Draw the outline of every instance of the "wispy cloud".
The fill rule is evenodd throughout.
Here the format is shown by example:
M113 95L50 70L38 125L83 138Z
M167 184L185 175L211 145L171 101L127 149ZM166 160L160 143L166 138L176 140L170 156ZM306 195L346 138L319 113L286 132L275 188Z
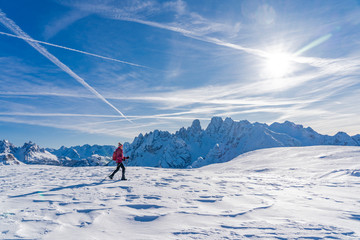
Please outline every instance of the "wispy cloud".
M89 90L96 96L112 108L117 112L123 117L127 119L125 115L107 100L99 93L92 87L82 78L72 71L69 67L64 64L58 59L53 55L49 53L46 49L37 43L32 41L24 40L40 53L64 71ZM1 9L0 10L0 22L6 27L17 35L27 39L31 39L32 38L19 28L11 19L7 18L5 14L3 13Z
M44 38L47 40L55 36L60 31L65 29L69 26L77 21L90 15L91 13L83 11L73 10L72 10L61 17L54 20L48 23L45 27L43 34Z
M216 23L204 18L198 14L187 11L186 2L180 1L166 2L161 6L154 1L149 2L146 4L142 4L133 11L128 11L126 7L123 9L119 9L115 6L105 1L87 2L72 4L66 1L66 4L76 7L84 11L91 11L104 17L117 20L133 22L157 28L179 33L186 37L228 48L240 51L258 57L267 59L272 57L272 53L263 50L229 42L225 40L214 37L210 37L209 34L219 32L229 31L230 32L239 31L236 26L230 27L226 24ZM359 59L332 59L308 57L301 57L300 55L308 50L317 46L330 39L333 34L329 33L313 41L293 54L288 55L289 61L300 64L304 64L325 70L327 74L340 73L348 74L348 72L357 68L360 64ZM148 12L166 11L164 10L176 10L178 18L175 22L162 23L149 20L146 19L147 15L141 13ZM265 6L262 10L271 12L269 6ZM133 3L135 5L140 3Z
M189 11L185 1L179 0L162 2L152 1L120 1L122 2L102 1L82 1L72 2L74 1L61 0L60 3L78 10L97 14L106 18L135 22L184 34L191 36L196 35L205 35L213 33L219 33L230 35L238 32L241 24L236 22L233 26L225 23L211 21L205 18L198 13ZM154 15L163 13L166 12L175 12L175 17L171 23L162 23L146 20Z
M54 128L70 130L78 131L80 132L94 134L103 134L111 136L120 137L124 137L130 139L136 135L132 132L117 130L119 131L114 131L114 129L110 129L109 127L101 127L100 125L97 127L89 127L85 125L83 126L80 124L73 124L75 123L71 121L69 122L49 121L38 119L34 120L28 119L24 119L12 117L0 117L0 121L3 122L15 123L22 124L38 126L50 127Z

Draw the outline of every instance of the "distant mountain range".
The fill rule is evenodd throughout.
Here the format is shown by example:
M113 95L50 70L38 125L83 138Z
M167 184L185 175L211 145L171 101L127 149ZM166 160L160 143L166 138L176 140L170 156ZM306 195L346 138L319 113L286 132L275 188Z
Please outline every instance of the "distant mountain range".
M58 150L54 149L48 149L40 148L37 144L30 142L26 143L21 147L17 147L15 146L7 140L0 141L0 165L30 164L43 164L48 165L71 166L71 167L78 166L94 166L107 164L111 159L110 157L115 149L115 147L113 146L86 145L67 148L68 147L62 147Z
M283 123L274 123L270 125L258 123L251 123L248 121L234 121L230 118L223 119L219 117L213 117L211 121L205 130L201 128L199 120L194 120L191 126L188 129L182 128L174 134L170 134L169 132L156 130L145 135L141 134L134 139L133 143L126 145L126 154L130 156L129 165L138 166L146 166L172 168L199 167L210 164L228 161L243 153L258 149L276 147L310 146L317 145L333 145L356 146L360 146L360 135L350 136L344 132L340 132L333 136L323 135L319 134L309 127L305 128L301 125L297 125L291 122L287 121Z
M191 126L186 129L182 128L174 134L164 131L156 130L145 135L141 134L131 143L124 143L124 154L131 157L127 165L134 166L145 166L171 168L201 167L209 164L229 161L243 153L258 149L276 147L326 145L360 146L360 134L351 137L344 132L340 132L333 136L321 135L309 127L305 128L288 121L281 123L274 123L270 125L258 123L251 123L245 120L237 122L229 118L223 119L219 117L213 117L206 129L202 129L199 120L194 120ZM15 164L41 164L67 166L88 166L105 165L110 161L112 165L111 156L116 147L112 146L87 145L56 149L41 148L33 142L26 143L21 147L16 147L7 140L2 140L0 144L0 165Z
M96 145L91 146L87 144L83 145L84 146L66 147L62 146L59 150L46 148L46 150L60 159L62 164L60 165L69 166L88 166L105 165L112 159L110 158L115 150L115 146L105 145L104 146Z

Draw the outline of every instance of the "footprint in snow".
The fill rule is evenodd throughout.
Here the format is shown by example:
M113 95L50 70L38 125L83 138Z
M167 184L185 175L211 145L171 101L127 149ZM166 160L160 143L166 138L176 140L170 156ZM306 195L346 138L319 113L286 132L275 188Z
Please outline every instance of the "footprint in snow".
M157 195L144 195L144 199L153 200L151 199L156 200L161 200L161 196Z
M159 218L159 216L135 216L134 219L135 221L144 222L150 222L155 220Z
M163 208L163 206L148 204L129 204L125 205L122 206L124 206L135 209L154 209Z

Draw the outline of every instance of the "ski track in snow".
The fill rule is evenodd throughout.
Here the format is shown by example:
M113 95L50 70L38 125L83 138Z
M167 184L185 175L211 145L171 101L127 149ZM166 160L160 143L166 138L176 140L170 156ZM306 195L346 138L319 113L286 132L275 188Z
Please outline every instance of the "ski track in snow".
M128 181L119 181L121 174L116 174L114 180L103 180L104 176L109 175L115 167L86 167L72 168L52 166L39 166L29 165L0 167L0 238L5 239L360 239L360 147L350 147L322 146L317 147L265 149L245 154L230 162L212 165L197 169L166 169L143 167L127 167Z

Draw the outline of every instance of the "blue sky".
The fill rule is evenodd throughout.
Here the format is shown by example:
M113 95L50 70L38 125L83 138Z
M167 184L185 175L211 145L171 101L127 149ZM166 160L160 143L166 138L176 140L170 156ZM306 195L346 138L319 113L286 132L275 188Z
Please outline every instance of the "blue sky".
M212 116L230 117L235 120L267 123L289 121L311 127L320 133L332 135L339 131L344 131L351 135L360 134L360 109L358 105L360 93L360 1L347 0L331 1L280 1L200 0L194 1L116 0L0 0L0 138L9 140L17 146L31 140L44 147L55 147L88 144L115 144L119 141L131 141L140 133L144 133L157 129L173 132L184 126L189 126L194 119L199 119L205 128Z

